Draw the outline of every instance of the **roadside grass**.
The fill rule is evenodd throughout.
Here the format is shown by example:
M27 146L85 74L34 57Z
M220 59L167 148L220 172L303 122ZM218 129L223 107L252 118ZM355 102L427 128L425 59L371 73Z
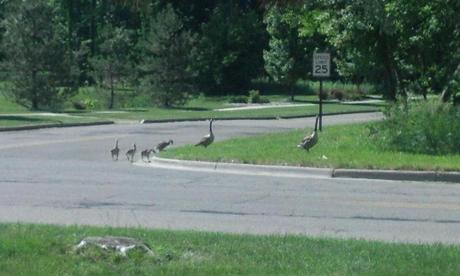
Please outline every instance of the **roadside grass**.
M121 228L67 227L44 225L0 224L0 269L3 275L193 275L385 275L457 275L460 270L460 247L450 245L396 244L358 240L345 240L313 238L302 236L265 236L243 235L182 231L170 231ZM76 253L72 248L85 236L105 236L127 236L139 239L149 244L156 253L155 257L146 256L139 251L129 252L127 258L112 252L94 247Z
M308 152L296 147L305 135L312 132L311 128L304 130L297 130L286 133L269 134L253 137L232 139L215 143L207 148L197 147L190 145L162 152L160 157L192 160L257 164L284 165L314 167L345 168L379 169L416 170L454 171L460 171L460 155L447 155L437 156L422 154L415 154L400 152L384 151L372 142L373 138L369 134L368 126L375 123L325 126L319 134L319 143ZM219 121L214 123L216 137L218 137Z

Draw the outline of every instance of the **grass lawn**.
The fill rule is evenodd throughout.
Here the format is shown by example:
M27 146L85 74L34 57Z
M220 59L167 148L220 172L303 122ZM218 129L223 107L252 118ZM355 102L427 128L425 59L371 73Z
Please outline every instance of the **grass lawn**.
M178 231L77 227L63 227L38 225L0 224L0 270L2 275L163 275L352 275L457 275L460 270L460 246L393 244L352 240L317 239L300 236L260 236ZM151 246L158 256L152 257L144 255L139 251L129 252L127 258L98 248L77 252L72 249L84 236L105 235L128 236L142 240Z
M116 119L139 120L145 119L150 120L192 119L225 118L252 118L269 117L273 118L277 117L300 116L304 116L316 114L318 112L318 108L315 104L311 106L287 107L261 109L234 111L217 111L202 109L198 107L170 108L171 109L161 108L151 108L132 110L127 109L126 112L118 113L84 113L83 116L86 115L106 119ZM326 104L323 109L325 113L364 111L377 111L381 109L379 107L363 105L361 105Z
M436 156L386 151L381 150L372 141L366 124L332 126L323 128L323 132L319 134L319 143L309 152L295 147L307 133L311 133L312 129L294 131L287 133L270 134L254 137L233 139L215 143L207 148L188 146L171 149L162 153L160 157L193 160L203 160L258 164L267 164L318 167L343 168L388 169L427 170L460 171L460 155Z
M142 107L149 104L149 99L137 98L133 92L120 92L117 99L138 107L116 109L112 112L104 109L106 99L93 88L82 88L80 93L66 103L63 112L73 115L72 117L60 116L40 116L13 102L0 93L0 127L58 123L91 122L99 120L175 120L219 118L254 118L269 117L269 118L312 115L317 113L319 107L311 102L317 100L317 96L305 94L296 96L296 104L311 104L307 106L287 107L276 107L264 109L229 111L214 111L214 110L233 106L229 104L230 96L202 97L195 97L182 107L170 108ZM329 102L325 102L324 113L364 111L374 111L381 110L382 106L370 105L352 105ZM81 101L94 98L95 110L75 110L72 106L71 101ZM272 102L284 103L289 104L289 96L280 94L273 94L266 96ZM0 92L6 89L5 83L0 83ZM19 116L19 112L29 114L31 116ZM130 97L134 97L130 102Z

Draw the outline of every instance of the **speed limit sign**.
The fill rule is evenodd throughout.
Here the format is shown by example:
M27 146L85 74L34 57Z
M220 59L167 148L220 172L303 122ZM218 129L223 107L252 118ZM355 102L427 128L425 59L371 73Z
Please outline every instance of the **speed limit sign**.
M314 53L313 56L313 76L316 77L330 77L330 53Z

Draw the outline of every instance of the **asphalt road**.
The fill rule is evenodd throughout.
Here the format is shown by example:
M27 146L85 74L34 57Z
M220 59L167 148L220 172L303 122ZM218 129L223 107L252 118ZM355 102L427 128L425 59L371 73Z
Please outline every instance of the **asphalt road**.
M142 125L138 124L38 130L0 133L0 222L20 222L124 226L133 226L169 229L189 229L238 233L273 234L305 234L315 236L347 238L359 238L388 241L460 243L460 186L455 184L342 179L333 179L315 176L300 178L273 175L267 176L227 174L134 166L125 160L111 161L109 152L116 138L120 138L120 145L123 152L135 141L140 149L152 146L161 140L172 138L177 146L198 141L207 131L208 124L204 121ZM267 121L215 121L216 140L312 126L315 118ZM377 114L357 114L324 118L325 125L378 119Z

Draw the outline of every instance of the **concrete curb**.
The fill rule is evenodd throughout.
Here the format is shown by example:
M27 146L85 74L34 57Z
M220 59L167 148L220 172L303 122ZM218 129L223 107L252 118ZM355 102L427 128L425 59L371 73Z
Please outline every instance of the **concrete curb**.
M243 174L292 177L303 178L313 176L327 178L353 178L368 179L389 180L412 181L448 182L453 183L460 183L460 172L413 171L383 170L338 169L283 166L259 165L232 163L226 163L168 159L156 157L152 157L153 166L160 166L166 168L170 168L200 171L211 171L236 174Z
M73 127L90 126L107 125L114 124L114 122L112 121L102 121L98 122L78 123L51 124L37 125L24 126L12 127L2 127L0 128L0 132L13 131L34 130L38 129L51 128L56 128Z
M270 120L289 119L304 118L315 117L315 114L311 114L309 115L304 115L282 116L268 116L248 118L236 117L219 118L215 118L215 121L232 120ZM161 123L182 122L204 121L210 118L192 118L190 119L161 119L155 120L145 119L140 121L141 124ZM381 113L381 111L371 110L364 110L360 111L340 112L323 113L323 116L346 115L349 114L374 113Z
M380 179L388 180L415 181L445 182L460 183L460 172L452 172L430 171L408 171L386 170L368 170L346 169L334 169L331 177L350 178Z
M158 157L151 158L152 163L145 163L139 162L137 165L161 167L164 168L170 168L182 170L202 171L209 172L215 172L246 175L273 176L303 178L311 176L330 178L332 175L333 170L329 168L314 168L281 166L259 165L231 163L196 161L160 158Z

